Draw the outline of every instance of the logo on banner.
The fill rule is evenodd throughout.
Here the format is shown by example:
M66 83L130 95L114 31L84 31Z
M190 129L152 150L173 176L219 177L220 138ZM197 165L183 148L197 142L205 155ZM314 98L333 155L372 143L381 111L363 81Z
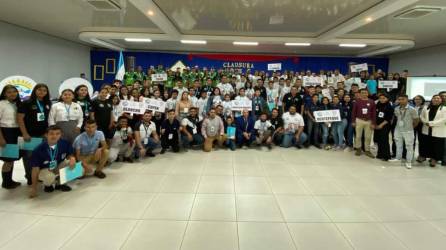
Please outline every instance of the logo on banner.
M30 78L29 78L25 76L11 76L4 79L0 82L0 93L6 85L12 85L16 87L22 100L27 99L31 94L33 89L36 84L36 82Z
M223 65L224 68L244 68L249 69L254 68L254 64L253 63L237 62L224 62Z

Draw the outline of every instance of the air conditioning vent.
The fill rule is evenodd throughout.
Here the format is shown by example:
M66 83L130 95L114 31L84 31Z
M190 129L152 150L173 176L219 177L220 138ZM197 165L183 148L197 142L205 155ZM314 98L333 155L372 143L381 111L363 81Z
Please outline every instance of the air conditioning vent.
M396 19L415 19L423 17L436 12L442 11L445 8L441 7L421 6L416 6L416 7L409 9L395 16Z
M90 4L95 10L102 11L116 11L121 10L121 8L119 4L116 1L112 0L86 0L86 2Z

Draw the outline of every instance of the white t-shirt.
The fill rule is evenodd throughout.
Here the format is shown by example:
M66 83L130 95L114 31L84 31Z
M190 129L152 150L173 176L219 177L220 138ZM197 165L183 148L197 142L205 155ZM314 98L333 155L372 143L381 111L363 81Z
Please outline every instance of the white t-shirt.
M114 121L117 122L119 117L125 112L123 112L123 108L121 104L121 103L117 105L113 105L113 111Z
M176 107L177 99L169 98L166 102L166 111L173 109L177 108Z
M15 103L12 103L6 100L1 100L0 103L0 127L11 128L17 128L18 126L16 119L17 111L17 107Z
M148 138L152 135L153 131L156 131L156 126L154 122L152 121L150 121L150 125L148 126L146 126L144 122L141 123L139 127L139 131L141 139L144 140L144 138Z
M117 147L120 145L124 144L123 140L126 140L128 137L129 134L130 136L133 132L131 128L129 127L125 128L127 129L116 130L112 140L112 142L111 146L113 147Z
M224 83L226 84L220 83L216 86L220 89L222 93L222 95L229 94L230 94L234 92L234 90L231 84L229 83Z
M206 107L208 102L208 98L202 99L204 98L199 98L201 99L198 99L196 104L199 110L199 115L200 119L204 119L203 118L206 114Z
M81 106L77 103L73 102L69 105L68 105L63 102L59 102L57 103L52 105L49 115L48 120L49 126L55 125L57 122L62 121L77 121L77 127L81 128L83 123L83 112Z
M275 88L271 89L267 88L266 90L267 94L267 102L270 103L274 103L277 98L278 98L279 94L279 93L278 89Z
M270 121L268 120L267 120L264 122L260 121L262 120L258 120L255 122L254 129L259 130L257 131L261 134L268 130L272 125Z
M299 127L303 127L305 126L303 117L298 113L297 112L293 115L292 115L288 112L287 112L283 114L282 117L284 124L284 128L288 131L295 132Z

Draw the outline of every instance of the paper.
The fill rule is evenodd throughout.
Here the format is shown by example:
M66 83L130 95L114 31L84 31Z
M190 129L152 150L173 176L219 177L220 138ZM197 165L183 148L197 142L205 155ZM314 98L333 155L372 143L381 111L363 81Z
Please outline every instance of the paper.
M303 79L303 85L306 86L320 86L318 85L322 86L323 85L322 83L322 79L319 77L308 76L304 76Z
M0 153L0 157L8 158L12 158L14 159L19 158L19 145L17 144L7 144L2 148L0 148L1 149Z
M325 110L321 111L317 111L313 112L316 122L334 122L341 121L340 113L339 110Z
M20 148L20 149L25 150L31 151L35 149L36 147L42 143L43 139L41 138L36 137L32 137L30 141L23 141L23 143Z
M268 69L268 71L281 70L281 68L282 64L280 63L272 63L274 64L269 64L267 65Z
M387 80L381 81L379 81L378 86L378 88L385 89L397 89L398 87L398 81Z
M227 138L230 139L235 139L236 128L234 127L227 127Z
M166 104L165 102L161 100L157 100L149 98L144 98L144 100L143 101L146 106L146 109L156 112L164 113L166 108Z
M163 73L165 74L152 74L151 77L152 81L167 81L167 74Z
M146 109L146 108L145 104L141 102L137 102L124 100L125 101L122 101L123 112L126 113L140 114L144 114Z
M350 66L351 72L355 72L368 71L368 65L367 63L363 63L363 64L352 65Z
M64 184L71 181L76 179L82 176L83 174L83 170L82 163L80 162L78 162L74 165L76 166L72 169L69 168L69 166L63 168L59 170L60 180L60 184Z
M231 103L231 110L234 111L242 111L246 109L246 110L251 111L252 109L252 101L250 100L232 100Z

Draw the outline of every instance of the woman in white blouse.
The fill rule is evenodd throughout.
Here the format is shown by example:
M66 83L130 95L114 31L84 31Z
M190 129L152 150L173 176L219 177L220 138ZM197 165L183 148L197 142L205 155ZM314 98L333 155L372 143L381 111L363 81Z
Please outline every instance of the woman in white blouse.
M74 96L74 92L70 89L65 89L62 93L58 103L52 105L49 115L48 122L49 126L56 125L61 128L63 133L62 138L73 144L75 138L79 135L83 122L83 112L81 107L77 102L73 102Z
M20 97L17 88L11 85L6 85L3 89L0 98L0 147L4 148L7 144L10 145L17 145L20 132L16 117L17 115L17 106L20 105ZM19 160L19 158L1 157L0 158L3 162L2 171L2 188L9 189L13 189L21 185L20 182L13 181L12 177L13 173L14 161Z

